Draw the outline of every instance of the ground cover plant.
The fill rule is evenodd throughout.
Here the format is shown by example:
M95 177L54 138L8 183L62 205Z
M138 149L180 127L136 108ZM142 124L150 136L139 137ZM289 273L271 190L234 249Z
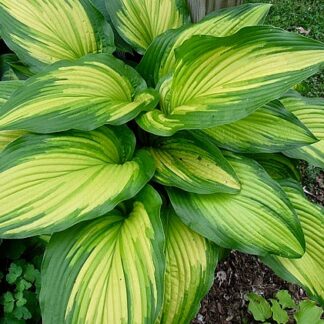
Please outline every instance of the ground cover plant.
M252 314L254 319L259 322L267 323L271 320L276 323L281 324L285 324L294 320L298 324L305 324L310 323L319 324L323 324L324 322L321 318L323 311L320 307L316 306L315 302L307 300L302 301L297 305L287 290L281 290L276 293L275 298L269 300L268 302L263 296L250 292L247 296L249 303L248 309Z
M37 238L20 240L4 240L0 246L0 262L1 266L0 275L0 304L2 307L0 310L0 324L17 324L24 323L28 320L34 323L39 323L41 318L38 300L41 280L40 269L45 246L44 240Z
M323 99L302 97L291 88L319 71L324 62L324 45L311 39L262 24L270 7L266 4L249 4L213 13L197 24L192 24L184 2L168 0L154 2L121 0L107 1L19 1L0 0L0 16L1 36L13 53L2 57L0 92L0 169L0 238L13 239L50 235L41 270L40 304L43 323L178 323L190 321L198 311L200 301L211 286L217 262L231 249L257 255L279 275L304 287L312 298L323 304L323 210L306 199L299 184L300 176L295 166L295 159L304 159L319 167L323 167Z

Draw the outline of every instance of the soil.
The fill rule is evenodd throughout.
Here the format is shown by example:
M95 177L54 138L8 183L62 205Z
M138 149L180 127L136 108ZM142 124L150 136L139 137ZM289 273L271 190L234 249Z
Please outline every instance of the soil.
M273 298L277 291L287 289L297 302L303 299L307 298L305 291L296 285L286 282L274 274L273 271L260 262L257 257L233 251L228 258L219 264L216 270L214 283L210 291L203 301L199 312L192 324L230 324L255 323L247 308L248 304L245 298L246 294L252 291L261 295L267 298ZM302 164L301 169L303 176L303 189L307 196L314 202L324 205L324 172L317 169L310 172L306 164Z

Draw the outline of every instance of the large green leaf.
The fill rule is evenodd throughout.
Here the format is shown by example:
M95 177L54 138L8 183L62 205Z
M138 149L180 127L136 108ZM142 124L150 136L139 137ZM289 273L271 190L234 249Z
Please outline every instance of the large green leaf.
M189 22L189 15L186 6L185 0L156 0L152 1L144 0L139 0L135 1L131 0L106 0L106 6L111 19L116 29L123 38L140 52L143 53L153 40L156 37L169 29L176 28L182 26L184 23Z
M91 132L72 131L53 135L26 135L12 143L0 154L0 237L9 238L19 238L59 231L67 228L78 222L100 216L113 209L119 202L131 198L147 183L154 173L154 162L148 152L141 150L134 153L135 143L135 135L125 126L117 127L103 127Z
M289 257L300 257L304 252L304 237L297 217L290 202L282 189L265 171L259 164L250 159L231 154L224 155L233 167L241 182L241 192L235 195L224 194L200 195L183 191L173 188L167 189L171 202L182 221L195 231L221 246L254 254L261 254L271 253Z
M163 300L163 287L165 263L164 250L164 237L162 224L159 214L161 200L158 194L150 187L146 187L138 196L101 218L80 224L52 237L47 248L42 268L42 287L40 297L43 323L99 323L147 323L154 323L161 309Z
M301 96L297 93L290 93L280 100L284 104L285 108L298 117L313 133L320 141L316 143L283 152L288 156L293 158L305 160L311 164L319 167L324 168L324 98L306 98Z
M47 65L63 59L74 60L90 53L113 52L113 35L110 26L106 23L104 18L88 0L35 0L31 1L7 0L0 0L0 24L3 38L7 44L18 56L23 62L31 66L37 72Z
M234 34L243 27L257 25L262 22L270 7L270 4L245 4L233 8L229 8L217 11L207 16L200 22L196 24L189 24L175 30L170 30L156 38L149 47L146 52L138 67L140 72L150 84L157 84L159 80L173 71L176 65L175 50L193 35L208 35L220 37Z
M268 256L262 259L270 267L280 276L286 280L299 284L305 288L311 296L312 296L324 306L324 218L324 209L308 201L298 183L291 180L287 180L280 183L287 194L295 209L300 220L305 237L306 245L306 251L302 258L298 259L289 259L276 256Z
M91 130L101 126L107 123L115 125L123 124L134 118L140 111L153 109L158 100L155 91L147 88L145 82L136 71L114 57L104 54L93 54L72 62L64 61L58 62L26 81L23 87L16 91L2 108L0 115L0 129L5 130L22 129L42 133L48 133L62 131L70 129Z
M138 119L138 123L144 130L158 135L167 136L172 134L181 129L196 129L207 128L225 124L244 118L265 104L277 98L283 94L293 85L318 71L321 63L324 63L324 44L283 30L265 26L266 27L247 27L242 29L235 34L227 37L193 36L177 49L177 65L173 76L166 79L159 86L161 97L160 108L141 115Z
M205 134L213 140L220 147L228 149L233 151L245 153L273 153L314 143L318 141L314 135L291 113L286 110L278 101L274 101L260 108L255 112L245 118L233 123L202 130L201 133Z
M0 115L2 110L2 106L5 104L12 94L15 91L23 85L24 83L23 81L15 80L13 81L4 81L0 82ZM25 131L17 130L11 130L7 131L0 131L0 152L9 144L18 138L26 133Z
M223 156L217 147L207 141L202 142L185 133L168 138L156 138L148 149L155 161L156 165L156 171L154 180L166 186L173 186L191 192L204 194L220 192L235 193L239 192L240 186L239 181L233 169Z
M176 324L189 323L199 310L201 300L209 290L214 280L214 273L219 257L219 248L198 234L189 229L186 225L181 222L172 209L165 213L166 251L166 267L164 297L164 302L163 309L159 323L172 324Z

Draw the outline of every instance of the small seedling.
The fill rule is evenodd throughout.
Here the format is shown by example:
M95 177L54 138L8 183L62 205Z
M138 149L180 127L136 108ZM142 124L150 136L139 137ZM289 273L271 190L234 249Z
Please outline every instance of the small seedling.
M267 323L266 321L273 321L279 324L285 324L289 322L289 320L294 318L297 324L324 324L324 320L320 319L323 313L323 309L317 306L315 302L308 300L301 301L298 306L290 295L287 290L279 290L275 296L275 299L270 299L271 305L264 297L252 292L246 295L249 302L248 309L256 321Z

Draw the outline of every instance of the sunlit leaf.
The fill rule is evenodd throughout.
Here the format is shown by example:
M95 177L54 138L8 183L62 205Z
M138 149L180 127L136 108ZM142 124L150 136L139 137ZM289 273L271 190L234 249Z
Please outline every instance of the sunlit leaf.
M154 162L148 153L142 150L134 152L135 146L135 138L132 132L125 126L118 127L103 127L91 132L72 131L53 135L26 135L12 143L0 154L0 237L9 238L19 238L44 234L48 234L65 229L79 222L100 216L111 210L120 202L132 197L150 180L154 172Z
M156 167L156 172L154 176L154 180L166 186L173 186L187 191L204 194L220 192L235 193L239 192L240 188L239 181L233 169L217 148L206 140L205 142L192 137L188 134L181 134L168 138L156 138L148 149L155 161Z
M159 323L188 323L195 316L199 309L201 300L207 293L213 283L215 268L219 258L219 252L221 249L198 234L189 229L186 225L181 222L172 209L170 209L164 213L166 244L166 267L163 310L161 314Z
M0 24L3 38L7 44L18 56L23 62L32 67L34 71L40 71L47 65L63 59L74 60L91 53L113 52L113 38L110 26L106 23L104 18L88 0L35 0L31 1L9 0L0 0Z
M3 106L0 112L0 129L7 130L22 129L40 133L50 133L72 129L85 130L92 130L106 124L121 125L136 117L140 112L150 110L154 108L158 100L155 91L147 88L145 82L136 71L119 60L111 56L103 54L87 56L74 62L62 61L53 65L26 81L21 88L16 91Z
M58 234L53 235L46 250L45 256L42 268L42 286L40 300L42 311L42 318L45 323L140 323L147 324L155 322L161 310L163 299L163 288L165 264L163 228L159 213L161 202L159 195L148 185L139 195L108 214L90 222L84 222Z

